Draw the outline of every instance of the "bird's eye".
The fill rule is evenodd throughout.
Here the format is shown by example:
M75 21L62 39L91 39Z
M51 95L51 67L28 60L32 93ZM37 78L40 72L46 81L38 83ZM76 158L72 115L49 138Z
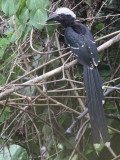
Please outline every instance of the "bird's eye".
M59 17L62 18L62 15L60 13Z
M59 17L61 19L62 19L66 16L64 14L60 14Z

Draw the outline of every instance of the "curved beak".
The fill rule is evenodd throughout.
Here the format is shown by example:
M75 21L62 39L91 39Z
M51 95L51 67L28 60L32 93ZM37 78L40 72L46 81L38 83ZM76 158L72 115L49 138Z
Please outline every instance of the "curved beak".
M50 16L47 20L46 22L51 21L57 21L58 17L59 17L58 14L54 13L51 15Z

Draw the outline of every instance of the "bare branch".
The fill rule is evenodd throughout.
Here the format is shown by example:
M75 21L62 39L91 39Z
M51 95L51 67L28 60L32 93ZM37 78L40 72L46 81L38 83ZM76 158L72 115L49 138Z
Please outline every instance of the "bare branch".
M104 36L97 39L96 38L96 42L104 39L117 34L120 33L120 30L117 31Z
M63 68L63 66L62 66L58 68L57 68L42 75L38 77L32 79L24 83L23 82L23 86L16 86L12 85L12 88L8 89L4 89L6 90L1 93L0 94L0 98L3 98L4 96L8 96L6 95L13 93L11 92L15 92L20 89L25 88L24 84L25 85L30 85L28 84L33 83L34 84L39 82L43 80L56 74L61 72ZM67 64L66 63L64 68L67 69L68 69L73 66L77 63L77 60L75 60L71 62Z
M111 39L100 46L99 45L98 50L99 52L109 47L115 43L119 41L120 41L120 32L119 34Z
M54 53L58 51L62 51L68 49L69 47L58 50L50 51L46 52L42 52L37 50L33 47L32 41L33 29L32 27L30 38L30 46L33 51L38 53L42 55L50 54Z

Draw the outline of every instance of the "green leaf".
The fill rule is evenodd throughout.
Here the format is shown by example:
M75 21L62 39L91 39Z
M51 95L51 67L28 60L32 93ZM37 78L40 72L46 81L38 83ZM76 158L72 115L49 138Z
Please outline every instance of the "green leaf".
M45 7L46 9L49 5L49 0L27 0L26 5L27 3L28 8L31 10L44 9L45 11Z
M4 54L5 49L4 51L4 49L0 49L0 58L2 58Z
M50 65L54 68L55 68L59 67L60 63L60 62L61 61L57 60L55 61ZM57 58L56 56L52 56L51 55L50 60Z
M100 23L96 25L96 28L99 30L103 28L104 27L104 23Z
M29 158L26 150L23 148L17 145L9 145L9 148L8 146L3 148L3 150L1 150L0 155L0 160L29 160ZM4 138L9 138L7 137L1 137Z
M19 147L16 151L12 158L12 160L21 160L25 159L26 160L28 159L28 155L25 149L21 147Z
M75 145L76 143L74 137L69 137L68 141L73 145L71 146L72 145L67 144L69 143L65 141L64 144L65 148L68 149L72 149L72 146L76 146Z
M42 129L42 133L47 134L45 135L49 135L51 133L51 129L48 125L44 125Z
M116 132L110 129L108 129L109 134L112 135Z
M17 11L16 15L18 18L21 13L24 7L25 9L26 5L26 0L21 0L21 2L19 6L18 11Z
M93 149L88 149L87 151L86 149L86 154L89 154L93 152Z
M2 5L1 7L2 3L2 0L0 0L0 11L1 9Z
M34 26L34 27L38 29L42 29L44 26L44 25L46 22L48 16L47 15L47 10L46 10L49 5L49 0L34 0L30 1L32 0L27 0L26 3L27 6L30 11L30 24Z
M10 43L10 39L8 38L0 38L0 58L2 58L5 51L7 47Z
M2 10L5 14L9 16L9 17L15 14L17 11L19 7L19 5L21 1L22 0L3 0L2 3Z
M31 11L30 16L30 23L35 27L38 29L41 29L45 26L42 26L46 23L47 17L47 12L43 9L39 9Z
M5 117L3 113L0 117L0 122L2 123L3 122L5 118Z
M21 13L19 17L19 19L21 23L26 23L29 18L29 10L27 8L23 8Z
M48 33L51 37L54 33L54 29L55 31L56 27L55 25L50 25L46 26L47 28ZM49 24L53 23L52 24L56 22L49 22Z
M5 116L9 116L10 114L10 107L5 107L4 114Z
M31 29L31 26L26 26L25 31L22 35L22 40L25 41L26 40L29 33Z
M9 114L10 108L8 107L6 107L4 111L0 117L0 122L2 122L6 119L5 118L9 116ZM0 113L2 111L0 108Z
M57 146L59 149L63 150L63 145L59 143Z
M11 38L11 42L14 43L14 42L19 40L23 33L25 29L26 25L22 24L24 25L20 25L18 28L18 36L20 37L17 37L15 31Z
M78 160L78 158L77 154L75 154L72 159L73 160Z

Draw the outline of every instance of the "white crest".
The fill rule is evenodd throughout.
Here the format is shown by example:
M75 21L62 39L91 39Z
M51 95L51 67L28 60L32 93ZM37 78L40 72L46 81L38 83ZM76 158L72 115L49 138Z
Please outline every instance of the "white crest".
M72 12L69 8L63 7L59 8L54 12L57 14L61 14L70 15L74 18L76 19L76 16L73 11Z

